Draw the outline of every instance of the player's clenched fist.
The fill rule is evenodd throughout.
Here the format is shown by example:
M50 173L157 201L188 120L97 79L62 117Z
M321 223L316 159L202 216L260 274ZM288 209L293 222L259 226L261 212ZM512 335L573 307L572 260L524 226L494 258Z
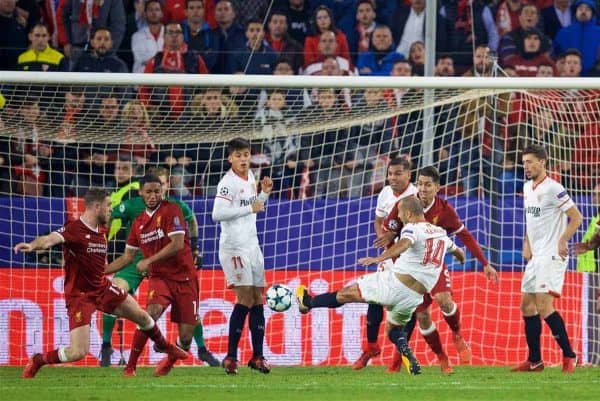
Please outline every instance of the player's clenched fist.
M273 187L273 182L270 177L263 177L263 178L260 182L262 191L268 194L272 191Z

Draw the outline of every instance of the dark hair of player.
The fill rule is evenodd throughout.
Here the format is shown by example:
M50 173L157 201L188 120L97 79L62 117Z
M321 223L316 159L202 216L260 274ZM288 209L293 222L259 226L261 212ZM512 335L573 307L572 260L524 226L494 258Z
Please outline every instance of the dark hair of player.
M247 140L243 138L238 137L233 139L228 143L227 150L228 148L228 153L230 156L233 152L242 150L249 149L251 148L250 144Z
M410 161L404 158L395 158L390 161L388 168L392 166L400 166L406 171L410 171L411 165L410 166Z
M545 148L541 145L535 144L530 144L525 147L522 152L523 155L530 154L534 155L536 157L541 160L547 160L548 158L547 152Z
M437 184L439 184L440 180L440 176L439 172L436 167L430 166L426 166L420 170L418 175L432 178L433 182Z

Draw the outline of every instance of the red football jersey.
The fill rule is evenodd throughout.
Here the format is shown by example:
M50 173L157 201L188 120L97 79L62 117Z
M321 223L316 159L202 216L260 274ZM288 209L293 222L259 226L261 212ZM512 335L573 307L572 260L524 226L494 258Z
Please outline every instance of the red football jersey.
M448 236L454 235L464 229L464 226L452 205L451 205L445 200L436 196L434 199L433 204L424 210L425 219L429 222L446 230ZM384 230L391 231L399 234L403 226L402 222L398 217L398 203L396 203L384 221Z
M150 277L159 277L176 281L185 281L195 278L195 270L188 232L185 226L185 221L179 205L164 199L159 206L151 214L147 211L143 212L133 221L127 242L127 246L141 250L142 254L146 258L157 253L171 242L170 236L176 234L185 234L185 247L174 255L156 262L151 265L149 272Z
M111 283L105 276L104 270L106 263L107 248L106 227L100 226L96 231L85 223L79 219L68 223L55 232L63 238L63 252L65 263L65 281L64 286L65 296L77 295L83 292L101 292Z

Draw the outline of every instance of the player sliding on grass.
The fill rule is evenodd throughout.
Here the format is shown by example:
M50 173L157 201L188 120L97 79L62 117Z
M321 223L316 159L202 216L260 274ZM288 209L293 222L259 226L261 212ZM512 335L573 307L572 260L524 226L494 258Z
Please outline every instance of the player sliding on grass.
M137 263L137 270L142 273L148 272L149 276L147 307L148 312L155 321L160 317L167 307L171 305L171 321L177 323L179 336L176 344L185 351L189 350L198 314L199 287L188 234L181 209L177 203L163 199L160 179L156 175L147 174L140 181L140 194L145 205L145 211L133 221L127 241L125 253L106 267L106 273L116 272L133 261L139 249L144 257ZM147 337L142 335L141 330L136 330L128 363L123 373L126 376L135 376L138 359L147 341ZM159 362L154 373L155 377L168 374L177 360L170 355Z
M407 323L418 305L423 302L423 295L427 294L436 283L442 271L444 257L448 249L463 264L465 259L464 254L447 236L443 229L427 222L424 217L422 205L416 197L408 197L398 201L398 212L404 227L397 242L377 257L360 258L358 262L364 265L377 264L389 258L397 258L392 268L361 276L356 283L337 291L310 297L304 285L299 285L296 292L300 313L306 313L313 308L323 307L336 308L346 303L352 302L381 304L387 307L386 333L399 352L407 359L408 364L407 368L411 374L419 374L421 370L420 366L409 346L403 326Z
M85 210L80 219L66 224L61 228L47 235L39 237L28 243L19 243L14 248L15 253L45 250L62 242L65 264L65 277L64 290L70 330L70 342L69 346L41 354L36 354L29 360L22 374L24 378L33 378L43 365L74 362L85 357L89 351L90 343L90 326L92 314L97 310L127 318L139 326L139 336L145 339L150 338L174 360L187 358L187 353L178 347L167 342L152 318L127 292L113 285L105 276L106 256L107 250L106 227L111 211L111 202L108 192L102 189L90 188L84 197Z

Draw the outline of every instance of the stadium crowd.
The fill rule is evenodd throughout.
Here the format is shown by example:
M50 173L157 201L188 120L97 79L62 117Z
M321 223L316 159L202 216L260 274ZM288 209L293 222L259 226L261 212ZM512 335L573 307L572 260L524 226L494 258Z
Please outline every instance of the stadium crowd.
M343 117L359 110L405 107L422 99L421 90L291 90L155 88L27 87L24 93L20 87L0 85L0 193L55 196L81 195L91 185L116 188L153 164L169 167L175 196L213 195L225 164L225 145L214 138L201 143L165 143L153 139L156 133L182 134L201 125L203 132L223 132L230 125L251 127L266 139L253 141L253 166L274 178L275 193L292 198L315 196L358 196L376 193L383 185L385 165L390 158L401 154L420 166L423 125L422 111L413 111L370 123L295 136L290 128L295 124ZM281 0L272 2L264 0L62 0L56 1L0 0L0 70L214 74L353 75L403 76L423 75L425 0ZM550 170L572 191L593 189L600 164L600 109L591 91L573 91L545 93L554 99L541 106L539 97L516 94L498 97L492 102L484 98L435 108L435 159L447 192L476 192L484 180L494 178L494 183L483 186L504 193L520 192L521 170L515 167L516 151L528 143L546 144L554 163ZM600 76L600 35L596 0L439 0L437 14L436 76ZM93 138L93 132L121 136L120 145ZM120 165L129 164L130 177L122 177ZM42 131L51 131L54 140L47 140ZM482 134L479 119L486 116Z

